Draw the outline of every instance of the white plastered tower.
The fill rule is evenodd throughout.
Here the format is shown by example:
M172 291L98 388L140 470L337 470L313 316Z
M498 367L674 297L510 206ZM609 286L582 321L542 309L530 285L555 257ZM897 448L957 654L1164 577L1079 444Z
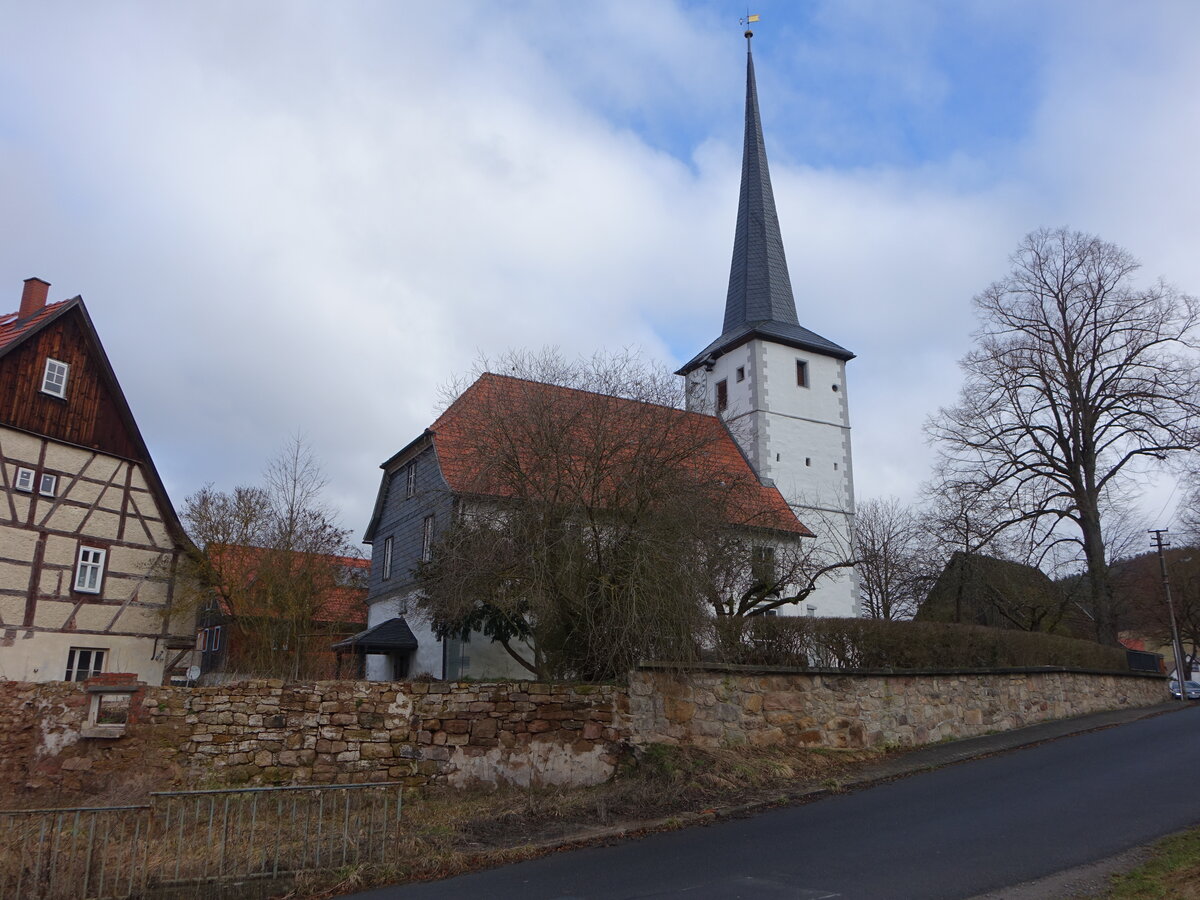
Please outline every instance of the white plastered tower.
M745 139L738 217L722 335L678 370L687 380L688 408L720 414L727 423L761 479L775 484L800 518L832 552L848 555L854 512L854 497L846 366L853 353L799 325L770 181L758 105L752 56L748 46ZM851 568L829 577L798 607L785 605L779 612L828 616L859 616L857 580Z

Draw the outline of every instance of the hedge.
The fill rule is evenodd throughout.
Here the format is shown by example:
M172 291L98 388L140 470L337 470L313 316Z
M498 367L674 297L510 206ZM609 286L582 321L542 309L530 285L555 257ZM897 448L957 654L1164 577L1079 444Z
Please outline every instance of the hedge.
M785 666L803 668L870 669L976 669L1050 667L1112 671L1129 671L1125 649L1054 635L962 624L841 618L755 617L746 619L728 618L717 621L717 661L733 664Z

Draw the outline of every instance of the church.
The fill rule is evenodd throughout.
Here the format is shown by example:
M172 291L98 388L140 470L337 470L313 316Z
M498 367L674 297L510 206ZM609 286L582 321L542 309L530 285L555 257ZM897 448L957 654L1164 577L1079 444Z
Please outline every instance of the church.
M839 559L849 560L854 510L853 475L845 365L854 354L799 324L768 167L748 32L744 149L739 202L723 325L719 336L677 371L685 381L687 428L711 431L711 450L736 478L741 469L754 485L752 506L769 513L771 524L762 530L794 539L825 542ZM468 433L485 421L480 402L567 404L568 389L526 382L519 391L508 376L485 374L425 431L382 464L383 477L364 540L373 547L368 596L368 629L334 647L340 653L364 656L367 678L385 680L427 675L444 679L467 677L529 677L507 652L485 638L472 641L439 638L414 606L417 566L430 558L437 538L467 506L484 498L505 499L505 490L481 487L481 464L465 448L478 445ZM837 568L802 603L779 607L779 614L852 617L860 614L854 569ZM625 416L641 416L635 401L607 398L623 406ZM670 411L658 406L660 418Z

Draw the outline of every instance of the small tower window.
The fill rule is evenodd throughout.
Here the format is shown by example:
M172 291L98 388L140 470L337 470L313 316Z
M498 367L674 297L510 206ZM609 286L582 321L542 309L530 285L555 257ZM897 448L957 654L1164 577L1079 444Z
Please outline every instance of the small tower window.
M745 375L745 371L744 367L738 367L736 370L736 381L740 383L744 381Z
M808 387L809 383L808 376L808 365L806 361L800 360L796 360L796 371L797 385L803 387Z
M414 496L416 489L416 483L415 460L405 467L405 498Z
M723 379L717 382L716 389L716 404L718 412L726 410L728 403L728 395L727 380Z
M805 465L808 467L812 466L811 465L811 458L805 458Z
M383 550L382 580L389 580L392 574L393 554L393 536L385 538Z
M70 367L65 363L49 358L46 362L41 389L42 392L61 398L65 398L66 386Z

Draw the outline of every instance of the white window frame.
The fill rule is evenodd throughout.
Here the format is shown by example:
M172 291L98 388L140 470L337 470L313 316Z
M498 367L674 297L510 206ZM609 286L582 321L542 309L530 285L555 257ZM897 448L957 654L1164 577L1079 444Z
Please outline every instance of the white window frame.
M34 487L35 471L32 469L24 467L17 467L14 482L14 488L19 491L26 492L32 492Z
M392 577L393 555L393 537L389 536L384 540L383 550L382 573L382 580L388 580Z
M46 394L60 398L65 398L66 391L69 375L69 364L48 357L44 370L41 391Z
M65 681L82 681L103 673L108 651L106 648L70 647L69 651L65 677ZM86 653L88 662L87 668L82 668L80 664L81 656ZM79 677L82 672L84 677Z
M74 589L78 592L96 594L102 593L107 552L105 549L81 545L78 552L76 569L74 581Z
M415 460L406 465L405 470L405 495L406 499L414 496L416 492L416 483Z
M57 476L49 473L42 473L38 480L38 492L41 496L50 497L55 497L57 488Z
M422 525L422 541L421 560L428 563L432 557L434 516L432 514L424 517Z

